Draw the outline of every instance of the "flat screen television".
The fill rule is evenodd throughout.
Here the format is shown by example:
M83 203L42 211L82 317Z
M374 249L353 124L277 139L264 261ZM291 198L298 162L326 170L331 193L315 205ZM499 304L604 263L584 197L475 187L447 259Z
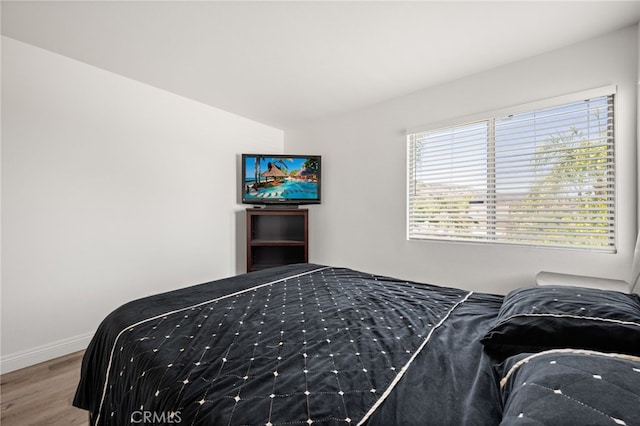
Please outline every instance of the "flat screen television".
M321 156L317 155L258 154L242 154L242 202L246 204L293 206L304 204L317 204L321 202Z

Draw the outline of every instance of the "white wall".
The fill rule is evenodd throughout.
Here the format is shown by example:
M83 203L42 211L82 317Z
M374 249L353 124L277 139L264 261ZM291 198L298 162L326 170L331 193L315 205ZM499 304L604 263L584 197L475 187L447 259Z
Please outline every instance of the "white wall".
M240 152L252 151L282 152L283 132L8 38L2 37L2 368L4 372L83 348L103 317L122 303L143 296L235 274L244 260L236 257L243 249L236 246L238 230L244 227L236 187Z
M504 293L519 286L532 284L536 273L543 270L603 276L628 279L636 225L636 91L638 43L637 28L635 26L566 48L459 80L351 113L286 130L284 147L289 151L323 154L323 204L313 209L310 215L310 255L313 262L350 267L404 278L489 292ZM406 241L405 131L425 124L436 123L611 84L618 85L617 111L618 221L619 252L615 254L591 254L579 251L444 242Z

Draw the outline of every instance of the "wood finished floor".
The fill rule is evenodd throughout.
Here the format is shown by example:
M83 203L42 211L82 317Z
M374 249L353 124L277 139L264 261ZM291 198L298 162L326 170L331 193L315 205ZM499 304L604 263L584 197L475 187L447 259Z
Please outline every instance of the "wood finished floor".
M78 352L69 355L9 373L0 376L0 391L1 409L0 422L1 426L52 425L70 426L75 425L88 425L88 413L71 405L80 376L80 368L83 352Z

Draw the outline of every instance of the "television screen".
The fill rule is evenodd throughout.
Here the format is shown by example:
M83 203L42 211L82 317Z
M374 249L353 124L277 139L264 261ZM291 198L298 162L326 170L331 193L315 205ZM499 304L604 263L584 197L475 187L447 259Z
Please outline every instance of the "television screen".
M320 203L320 187L321 157L317 155L294 155L276 154L272 155L260 154L242 154L242 202L248 204L311 204Z

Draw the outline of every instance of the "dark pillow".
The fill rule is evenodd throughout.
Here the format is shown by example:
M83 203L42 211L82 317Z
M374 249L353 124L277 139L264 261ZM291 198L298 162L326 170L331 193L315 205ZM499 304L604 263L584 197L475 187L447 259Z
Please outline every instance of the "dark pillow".
M503 416L500 425L600 425L604 424L617 425L640 425L640 357L610 354L592 351L580 350L557 349L528 355L523 354L508 358L503 365L497 367L500 380L500 391L503 403Z
M633 294L627 294L611 291L574 287L549 286L518 289L511 292L505 297L495 324L486 334L481 341L489 354L498 357L503 357L525 352L536 352L556 348L574 348L640 355L640 296Z

